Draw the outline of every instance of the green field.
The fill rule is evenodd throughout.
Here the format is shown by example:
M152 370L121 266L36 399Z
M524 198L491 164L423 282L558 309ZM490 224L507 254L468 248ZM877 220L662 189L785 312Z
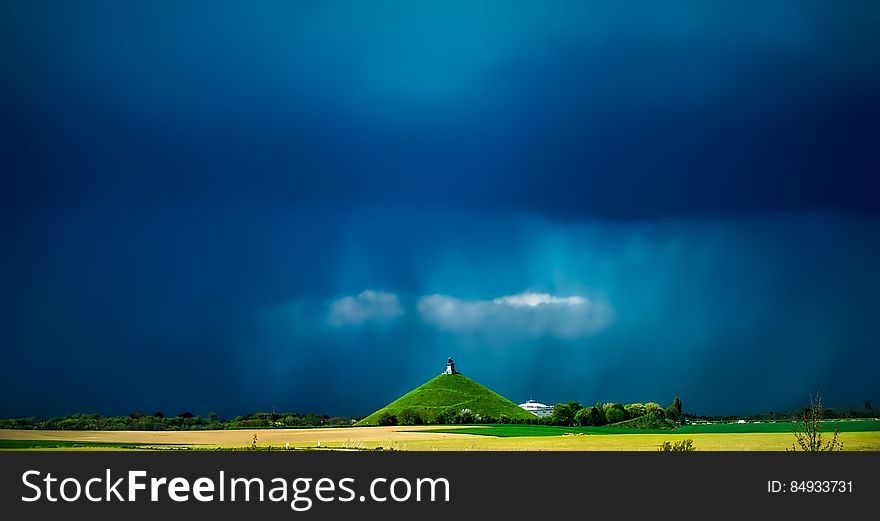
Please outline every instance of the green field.
M31 449L77 449L81 448L98 449L133 449L153 447L162 447L158 444L101 442L56 440L15 440L0 439L0 449L14 450Z
M504 415L512 419L535 419L534 415L524 410L511 401L470 379L460 374L441 374L359 421L356 426L378 425L380 416L386 413L390 415L399 416L406 409L416 412L425 423L433 423L439 413L455 414L466 408L471 410L473 414L497 419Z
M637 429L608 426L598 427L571 427L536 425L488 425L450 429L440 427L429 432L436 432L503 437L559 436L570 434L608 435L615 434L666 434L672 436L688 434L736 434L759 433L789 433L793 425L788 422L763 422L761 423L726 423L691 425L686 425L673 430L661 429ZM880 431L880 420L847 420L823 422L823 432L832 433L837 425L841 432L863 432Z

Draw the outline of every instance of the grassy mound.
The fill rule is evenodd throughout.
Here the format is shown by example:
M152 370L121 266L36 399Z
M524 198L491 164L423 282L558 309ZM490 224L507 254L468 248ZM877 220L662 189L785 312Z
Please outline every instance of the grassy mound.
M379 417L385 413L400 417L404 409L416 412L424 423L435 423L439 413L455 415L464 408L470 409L473 414L484 418L489 417L497 420L502 414L512 419L534 419L534 415L524 410L511 401L470 379L460 374L441 374L359 421L356 425L377 425Z
M670 430L678 428L679 424L655 414L647 414L642 416L609 425L608 427L616 428L633 429Z

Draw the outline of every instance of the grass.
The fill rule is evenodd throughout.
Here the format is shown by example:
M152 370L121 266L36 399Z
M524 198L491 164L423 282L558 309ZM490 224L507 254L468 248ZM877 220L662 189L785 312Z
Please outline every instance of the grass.
M377 425L380 416L384 413L399 416L404 409L410 409L418 413L425 422L433 422L439 413L448 412L455 414L466 408L471 410L473 414L498 419L502 414L513 419L535 419L534 415L524 410L511 401L470 379L460 374L441 374L418 387L358 422L356 426Z
M790 422L763 422L761 423L750 423L740 424L736 423L688 425L679 428L674 432L681 433L766 433L779 432L790 433L792 425ZM837 425L841 432L857 432L880 431L880 419L831 420L822 422L823 432L832 433Z
M789 433L712 433L683 435L667 431L662 434L621 434L518 437L464 436L435 440L414 440L395 444L396 450L467 451L656 451L664 441L674 442L687 438L693 439L697 451L783 451L791 447L794 437ZM839 439L844 445L844 451L880 451L880 432L842 432Z
M440 427L429 432L465 434L502 437L526 437L559 436L567 434L579 434L600 435L623 434L631 435L642 434L667 434L671 436L690 434L745 434L768 433L791 433L791 423L787 422L763 423L686 425L673 430L663 429L637 429L630 427L605 426L601 427L571 427L536 425L486 425L452 429ZM861 432L880 431L880 420L859 420L827 421L823 422L823 431L831 433L838 424L841 432Z

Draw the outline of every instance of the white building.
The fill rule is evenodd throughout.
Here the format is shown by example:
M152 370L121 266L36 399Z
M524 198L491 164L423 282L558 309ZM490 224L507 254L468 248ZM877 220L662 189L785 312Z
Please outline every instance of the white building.
M528 401L518 405L523 409L540 417L550 416L554 407L538 402L533 399L529 399Z

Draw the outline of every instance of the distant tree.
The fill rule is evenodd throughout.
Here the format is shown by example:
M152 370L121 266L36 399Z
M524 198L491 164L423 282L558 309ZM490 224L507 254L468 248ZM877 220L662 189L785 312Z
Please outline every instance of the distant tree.
M671 405L665 409L664 414L666 419L676 422L678 422L680 419L678 412L674 405Z
M575 413L574 418L574 424L581 426L588 426L593 425L592 420L590 413L591 408L581 408Z
M624 408L629 418L636 418L642 416L646 413L644 405L640 403L626 404Z
M434 423L443 425L447 425L455 423L456 414L453 410L449 409L444 409L437 414L434 420Z
M663 415L665 410L658 404L654 402L649 402L645 404L646 414L650 414Z
M412 408L407 407L400 411L398 418L399 425L418 425L423 423L422 418L418 411Z
M502 414L499 415L498 422L500 424L507 424L511 423L511 420L508 415L502 413Z
M380 414L377 420L378 425L383 426L390 426L397 425L398 421L396 416L389 413L389 412L385 411Z
M803 409L798 422L792 422L792 432L796 441L792 445L791 451L828 451L843 450L843 444L838 441L839 431L839 423L835 428L831 440L822 443L822 421L824 414L822 402L822 394L820 389L815 396L810 396L810 406Z
M157 411L152 415L156 418L160 418L161 419L165 417L165 416L161 411Z
M189 412L190 411L186 411L179 414L178 415L179 418L187 419L192 418L194 417L193 413Z
M597 402L595 405L590 408L591 412L591 417L595 426L600 426L606 424L605 413L605 404Z
M864 409L868 410L872 410L871 404L869 400L865 400L864 405Z
M623 421L627 419L626 412L622 404L618 403L612 403L610 404L606 404L605 409L605 419L607 423L611 424Z
M296 415L288 414L283 417L281 421L283 422L285 426L301 426L305 424L304 419Z
M589 408L590 419L593 426L603 426L606 422L604 412L602 409L597 406L594 406Z
M555 425L570 426L575 424L575 413L583 407L582 405L577 402L570 402L566 404L562 403L556 404L554 407L550 417L550 423Z
M673 400L671 405L676 409L678 419L683 417L683 411L682 404L681 400L679 396L675 396Z
M218 423L219 420L218 416L215 412L211 412L208 416L208 422L211 423Z
M474 423L475 416L469 408L465 408L460 410L456 417L456 423L463 424L467 424Z
M308 413L304 418L305 424L311 426L318 426L323 424L323 418L319 415L315 413Z

